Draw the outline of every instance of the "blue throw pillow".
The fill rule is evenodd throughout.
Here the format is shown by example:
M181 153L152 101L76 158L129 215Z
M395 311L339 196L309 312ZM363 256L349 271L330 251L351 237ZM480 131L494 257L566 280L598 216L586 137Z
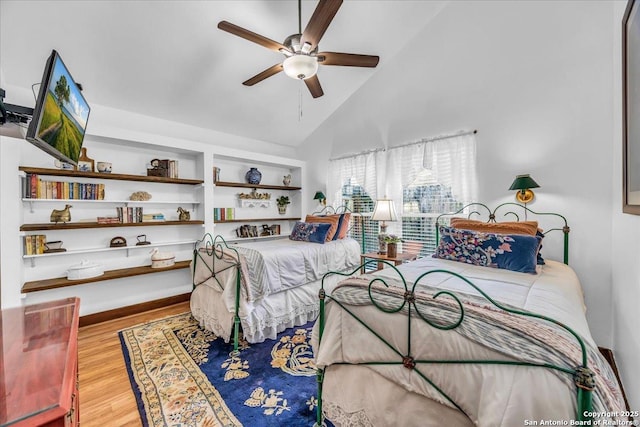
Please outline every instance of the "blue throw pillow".
M475 265L492 267L526 273L536 273L537 257L541 241L540 237L527 235L486 233L441 226L440 231L440 242L433 257L467 263Z
M308 223L300 221L297 221L289 237L292 240L297 241L301 241L324 244L332 224L328 223Z

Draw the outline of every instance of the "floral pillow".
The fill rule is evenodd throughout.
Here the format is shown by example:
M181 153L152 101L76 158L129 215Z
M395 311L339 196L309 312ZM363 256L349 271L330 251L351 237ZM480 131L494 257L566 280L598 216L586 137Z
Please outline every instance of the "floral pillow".
M332 225L331 223L310 223L297 221L289 237L292 240L324 244L327 238L327 236Z
M541 237L517 234L502 234L478 232L441 226L440 231L440 242L433 257L461 262L475 265L492 267L526 273L536 273L537 257L541 241Z

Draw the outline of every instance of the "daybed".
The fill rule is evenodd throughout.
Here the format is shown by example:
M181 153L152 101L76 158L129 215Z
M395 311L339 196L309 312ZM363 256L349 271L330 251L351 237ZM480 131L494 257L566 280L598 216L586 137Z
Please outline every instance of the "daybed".
M314 329L313 343L319 382L318 425L322 422L324 413L336 426L504 426L543 425L542 421L557 423L548 425L580 425L579 420L591 420L594 411L608 411L600 420L624 419L624 403L616 378L594 343L586 321L582 290L576 274L568 265L568 227L563 217L556 215L564 223L561 229L565 234L565 264L547 259L545 265L535 266L536 249L533 254L534 272L526 273L472 264L491 264L491 249L481 246L490 261L473 258L473 247L492 233L478 230L472 238L462 231L443 226L439 230L445 233L436 253L444 257L453 254L457 261L428 257L397 267L390 265L377 273L347 278L332 290L324 289L320 292L321 313ZM501 246L493 248L509 256L519 247L519 237L511 239L503 236ZM485 207L491 222L495 221L498 209L512 209L514 204L504 204L492 211L484 205L474 203L455 214ZM530 214L536 213L516 204Z
M350 271L360 264L360 247L357 241L347 237L348 215L342 237L319 243L286 239L267 240L234 244L227 244L222 237L207 235L196 244L192 269L194 287L191 297L191 312L202 326L229 341L233 331L236 350L240 325L245 339L251 343L261 342L268 338L275 339L278 332L291 327L303 325L317 317L319 304L317 298L323 276L329 271ZM330 288L339 281L340 277L325 280L325 287ZM310 224L313 219L308 216L305 223L296 224L295 230ZM324 223L318 223L318 227L324 227Z

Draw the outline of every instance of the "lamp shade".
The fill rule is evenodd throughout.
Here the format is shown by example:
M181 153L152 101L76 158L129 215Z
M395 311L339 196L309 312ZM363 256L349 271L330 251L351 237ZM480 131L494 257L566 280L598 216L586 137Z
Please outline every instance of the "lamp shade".
M532 188L539 188L540 186L531 178L529 174L525 174L521 175L517 175L510 187L509 190L524 190Z
M323 192L319 191L318 190L315 194L313 199L322 201L322 200L326 199L326 198Z
M373 213L371 219L377 221L397 221L397 215L393 201L389 199L381 199L376 201Z
M522 175L517 175L511 186L510 186L509 190L519 190L516 194L516 200L522 203L526 204L532 202L535 196L531 188L538 188L539 186L530 176L529 174L524 174Z
M283 68L286 75L295 79L306 79L315 75L318 69L318 63L316 57L303 54L296 54L285 59L283 63Z

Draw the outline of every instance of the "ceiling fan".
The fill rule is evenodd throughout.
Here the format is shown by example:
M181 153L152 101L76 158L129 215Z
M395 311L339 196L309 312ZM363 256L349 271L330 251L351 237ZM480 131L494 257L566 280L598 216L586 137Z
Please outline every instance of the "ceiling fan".
M298 0L298 33L288 36L284 42L280 43L226 21L219 22L218 28L285 55L283 62L272 66L243 82L247 86L251 86L282 71L290 77L303 80L314 99L324 94L317 75L318 65L327 65L365 67L376 67L379 61L379 56L332 52L318 52L318 44L344 0L320 0L304 31L301 30L301 0Z

